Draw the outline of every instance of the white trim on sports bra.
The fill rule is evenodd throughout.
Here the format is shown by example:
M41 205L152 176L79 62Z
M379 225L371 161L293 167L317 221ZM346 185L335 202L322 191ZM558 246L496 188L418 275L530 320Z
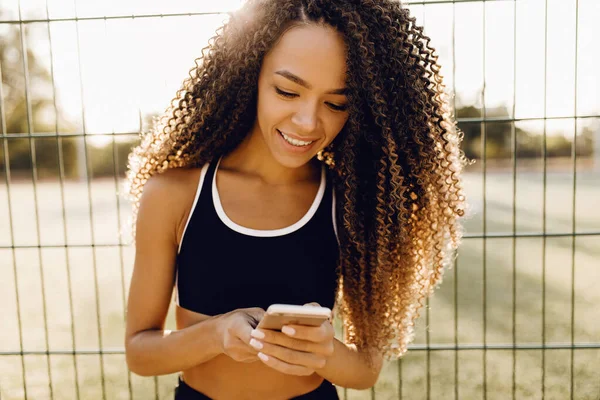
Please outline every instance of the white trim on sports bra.
M336 217L336 203L335 188L332 188L332 220L334 231L338 245L339 246L340 245L338 233Z
M216 184L216 176L221 159L219 159L214 174L212 184L212 193L213 203L218 216L225 225L237 232L248 236L263 237L273 237L286 235L296 231L308 223L316 212L324 195L326 183L326 177L324 165L322 168L320 185L316 196L311 206L306 214L297 222L287 227L270 230L261 230L249 228L240 225L231 220L226 214L221 203Z

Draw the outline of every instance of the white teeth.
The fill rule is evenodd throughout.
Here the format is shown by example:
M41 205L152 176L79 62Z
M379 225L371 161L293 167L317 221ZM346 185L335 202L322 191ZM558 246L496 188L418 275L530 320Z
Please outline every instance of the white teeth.
M289 143L295 146L299 146L300 147L309 145L315 141L309 141L309 142L297 140L288 136L282 132L280 131L279 131L284 139Z

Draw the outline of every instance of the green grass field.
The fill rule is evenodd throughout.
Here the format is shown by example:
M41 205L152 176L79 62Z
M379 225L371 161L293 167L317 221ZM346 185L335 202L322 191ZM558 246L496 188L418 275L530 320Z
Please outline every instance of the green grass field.
M33 185L26 181L11 183L12 236L10 231L6 182L0 183L0 309L3 323L0 332L0 353L17 353L21 350L40 354L0 356L0 398L4 400L24 399L23 361L27 393L29 399L50 399L50 380L55 399L75 399L77 388L82 399L111 399L140 399L171 399L176 376L143 378L128 374L122 353L124 330L124 303L134 256L132 247L111 246L118 242L118 218L125 227L130 206L118 195L114 180L93 180L91 187L91 210L85 181L65 184L65 220L58 181L47 181L37 184L38 230ZM575 238L564 236L518 238L513 244L513 238L465 238L455 268L450 269L419 320L414 345L458 345L513 344L513 305L517 345L538 345L542 343L563 344L600 342L600 236L588 235ZM412 348L401 361L387 363L374 390L377 399L435 399L481 399L504 399L511 398L514 372L517 399L542 399L566 399L570 398L571 372L574 384L573 399L600 399L600 349L575 349L571 371L571 349L557 349L541 350L517 350L513 356L513 350L437 350L429 352ZM471 209L465 223L467 235L482 235L484 222L487 234L513 233L513 178L511 173L488 171L484 203L482 176L475 167L464 176ZM537 234L544 228L543 179L541 172L521 171L516 181L516 233ZM573 180L571 172L549 172L546 184L546 232L553 234L572 232ZM600 172L582 171L577 174L575 227L577 232L600 231ZM347 390L347 399L371 399L371 391ZM48 346L51 351L66 352L47 357L43 354ZM95 355L99 347L113 354ZM73 347L86 354L72 356ZM174 326L171 313L168 325ZM94 248L85 245L95 242Z

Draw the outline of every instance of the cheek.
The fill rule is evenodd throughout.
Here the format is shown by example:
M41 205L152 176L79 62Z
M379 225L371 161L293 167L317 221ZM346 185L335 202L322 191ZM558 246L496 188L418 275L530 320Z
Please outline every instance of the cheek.
M286 104L273 96L269 94L265 94L259 98L257 110L258 116L259 121L262 121L262 123L271 124L276 124L280 122L284 118L285 118L289 111L286 107Z

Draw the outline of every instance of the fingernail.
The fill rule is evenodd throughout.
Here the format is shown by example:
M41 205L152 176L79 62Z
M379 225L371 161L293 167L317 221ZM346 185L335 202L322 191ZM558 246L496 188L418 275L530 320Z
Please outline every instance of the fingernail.
M258 356L259 358L264 361L268 361L268 356L267 356L264 354L260 352L259 351Z
M284 326L282 329L282 332L287 335L292 336L295 334L295 329L292 328L288 326Z
M250 345L253 347L258 350L262 349L263 345L260 342L253 338L252 340L251 338Z
M251 331L251 336L256 338L259 339L263 339L265 338L265 334L261 331L255 329Z

